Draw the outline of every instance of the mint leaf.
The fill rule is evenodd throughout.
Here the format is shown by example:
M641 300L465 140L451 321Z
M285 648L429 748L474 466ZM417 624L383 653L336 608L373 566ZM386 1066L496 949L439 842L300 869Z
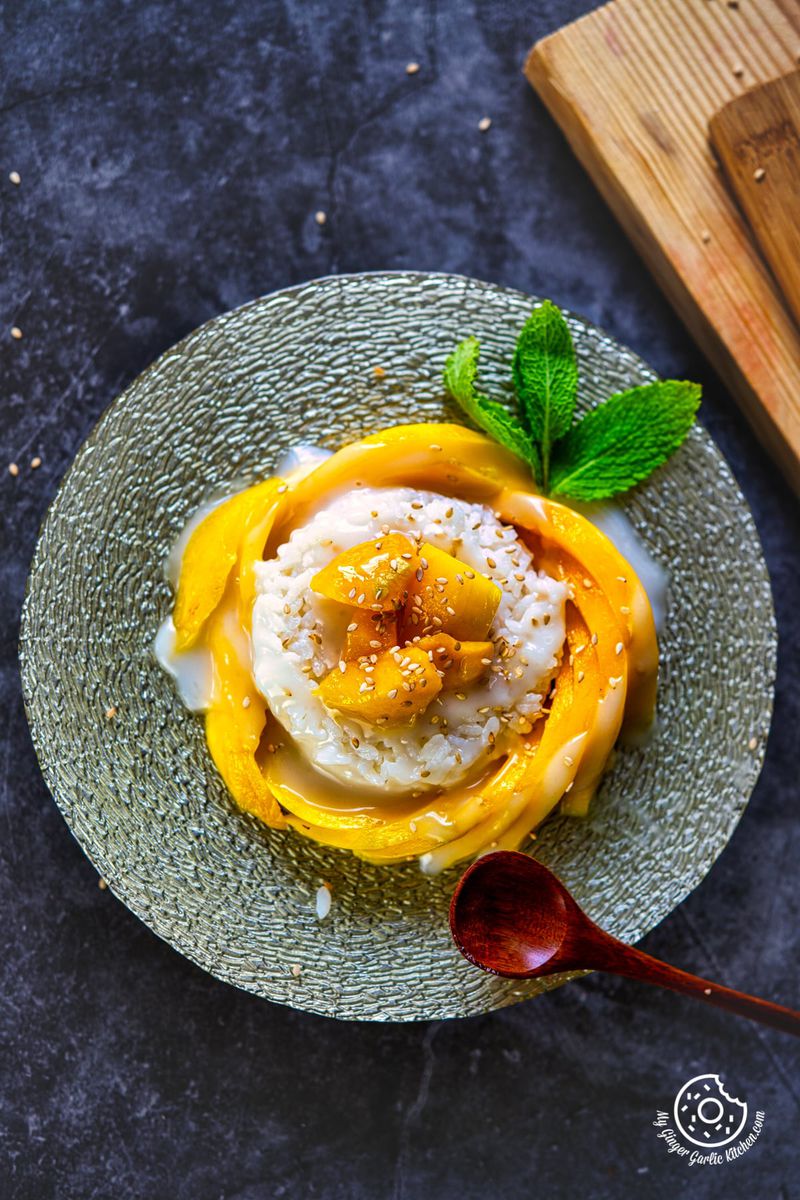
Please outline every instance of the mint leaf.
M513 363L513 378L523 417L533 441L539 444L541 451L543 488L547 491L551 446L568 432L573 417L577 387L577 367L571 335L561 312L552 302L546 300L534 310L519 333Z
M481 428L497 441L529 464L535 478L538 473L539 460L537 449L515 417L502 405L476 391L475 384L480 347L477 337L469 337L458 345L455 350L447 359L444 370L444 385L466 414Z
M604 499L625 491L645 479L682 444L694 420L701 396L700 385L685 381L666 380L640 386L615 395L585 415L558 444L554 451L550 481L552 494L586 501Z

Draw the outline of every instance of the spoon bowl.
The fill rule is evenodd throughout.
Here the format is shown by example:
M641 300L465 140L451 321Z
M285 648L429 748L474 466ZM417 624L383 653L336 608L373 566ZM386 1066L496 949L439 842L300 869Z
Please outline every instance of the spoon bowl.
M540 863L521 852L500 851L480 858L464 873L451 901L450 920L453 937L464 956L475 965L495 974L519 978L534 977L560 969L557 964L570 928L569 905L574 903L555 875Z

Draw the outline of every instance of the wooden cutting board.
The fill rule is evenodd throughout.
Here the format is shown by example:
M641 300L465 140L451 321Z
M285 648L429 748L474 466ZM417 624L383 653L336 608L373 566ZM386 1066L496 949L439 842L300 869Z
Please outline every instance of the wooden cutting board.
M754 88L726 105L712 117L709 127L710 137L731 186L780 287L784 299L800 325L800 70Z
M800 60L800 4L795 0L615 0L533 46L525 72L669 298L738 401L763 443L779 462L793 488L800 494L800 332L784 305L776 285L727 186L708 142L708 121L725 104L751 87L792 70Z

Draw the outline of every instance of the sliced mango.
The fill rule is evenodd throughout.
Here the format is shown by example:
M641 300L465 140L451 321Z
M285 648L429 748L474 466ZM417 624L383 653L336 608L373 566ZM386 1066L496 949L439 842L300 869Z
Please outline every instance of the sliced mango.
M490 846L519 844L561 799L564 811L586 811L617 736L628 690L626 720L644 726L652 716L658 652L650 604L630 565L594 525L567 507L531 494L531 480L523 463L487 438L457 425L396 426L345 448L287 489L274 479L224 503L199 526L186 549L175 615L180 647L189 648L202 634L214 655L218 687L206 720L209 749L237 804L279 828L287 824L325 844L342 846L374 861L391 862L422 853L426 870L439 869ZM257 750L265 735L266 708L250 679L236 630L250 628L256 562L265 549L268 554L322 501L342 486L401 485L480 501L533 538L538 564L570 584L574 602L568 605L568 649L559 671L550 710L525 737L508 736L506 756L475 784L392 806L352 807L344 796L341 812L305 801L284 769L283 750L267 756L262 775ZM313 586L329 598L350 606L350 625L342 652L346 670L334 669L317 691L332 709L380 727L412 721L442 689L464 686L486 670L494 648L487 638L501 594L494 582L433 546L416 547L410 539L391 534L348 552L315 576ZM404 567L393 569L391 554L400 538ZM417 640L393 656L388 649L405 640ZM375 664L357 660L375 654Z
M519 845L527 833L536 828L552 810L574 781L595 715L599 695L586 669L593 650L588 630L578 611L571 607L567 613L568 646L557 675L550 712L541 726L540 739L533 752L527 749L525 739L483 791L485 818L464 833L425 855L422 860L423 870L435 873L494 844L505 848ZM578 683L580 673L585 677Z
M460 641L480 641L486 638L502 595L498 585L456 558L432 545L424 542L419 549L419 565L408 583L408 596L400 619L399 630L401 640L410 641L415 637L443 632Z
M442 690L455 690L465 687L485 675L492 661L495 646L489 641L473 641L461 642L447 634L442 633L421 638L414 644L427 653L434 666L442 675Z
M310 586L316 592L338 602L373 611L393 611L403 603L407 594L409 581L418 565L415 547L404 535L395 533L373 540L361 543L337 555L332 561L313 576Z
M292 529L304 523L311 511L323 500L347 485L407 486L489 503L505 487L526 490L532 486L530 471L518 457L484 435L456 424L422 423L395 426L344 447L295 484L290 486L274 537L274 545L280 544Z
M521 528L535 533L545 547L552 547L560 559L581 580L590 578L605 596L622 629L621 636L630 653L629 682L624 721L625 729L633 733L644 731L652 724L655 708L659 654L656 629L651 606L643 585L630 564L607 537L585 517L562 504L533 495L505 490L497 499L495 506L499 516Z
M261 516L276 496L281 480L274 478L254 486L222 503L209 514L192 533L183 555L173 618L176 630L176 647L178 651L189 649L196 642L204 624L221 600L231 571L236 562L243 535L251 519Z
M424 651L411 645L397 652L386 651L378 655L375 663L367 667L355 662L347 663L343 672L338 665L325 678L316 690L325 705L346 715L372 724L389 726L407 722L425 710L442 688L440 676Z
M266 720L265 702L253 685L249 669L243 665L235 631L229 625L237 610L229 609L215 614L206 636L215 663L215 685L212 705L206 713L206 739L213 760L231 794L240 808L254 814L271 827L281 829L286 827L285 819L257 764L256 755Z
M348 611L349 622L346 628L344 644L341 655L342 659L349 661L379 653L397 645L397 619L393 614L381 612L370 612L364 609L353 608Z

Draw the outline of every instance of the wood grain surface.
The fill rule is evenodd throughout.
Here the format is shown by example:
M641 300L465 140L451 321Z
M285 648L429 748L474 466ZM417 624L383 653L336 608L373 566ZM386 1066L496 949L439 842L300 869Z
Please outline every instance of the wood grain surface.
M800 4L789 0L615 0L536 44L528 57L525 72L669 298L738 401L763 444L778 461L794 489L800 494L800 334L727 186L708 140L708 122L722 106L756 84L789 72L800 60Z
M800 70L758 86L724 106L712 119L709 126L711 140L741 207L796 319L800 324Z

